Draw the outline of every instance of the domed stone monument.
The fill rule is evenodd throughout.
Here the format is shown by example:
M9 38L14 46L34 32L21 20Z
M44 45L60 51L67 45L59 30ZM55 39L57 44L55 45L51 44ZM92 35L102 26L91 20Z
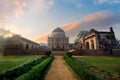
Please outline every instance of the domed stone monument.
M66 37L64 30L62 30L62 29L58 27L52 31L51 35L48 36L48 45L49 49L54 50L68 50L69 48L69 39L70 38Z

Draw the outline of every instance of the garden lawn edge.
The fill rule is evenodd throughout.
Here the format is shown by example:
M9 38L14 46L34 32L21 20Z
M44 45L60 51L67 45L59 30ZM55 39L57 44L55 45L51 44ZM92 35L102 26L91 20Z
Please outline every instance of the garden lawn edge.
M0 74L0 80L13 80L23 74L27 72L31 69L32 69L32 67L40 63L46 58L48 57L43 56L45 57L42 57L36 60L34 60L30 62L20 65L5 71L1 73Z
M97 75L100 75L100 76L106 78L104 79L112 80L116 80L120 79L120 78L119 75L120 77L119 73L115 72L112 72L98 67L94 66L92 64L88 63L84 62L86 61L81 61L81 60L76 58L72 58L72 60L78 64L82 67L83 67L88 70L92 72ZM97 69L98 72L97 73L95 72ZM90 68L91 68L91 69L90 70ZM98 73L99 71L99 74ZM100 74L100 72L101 72L101 73Z
M80 66L71 59L70 57L64 56L64 58L67 63L73 70L74 72L75 70L75 72L79 77L80 75L80 78L84 80L84 79L87 80L106 80L106 79L102 77L91 72L87 70Z
M16 80L40 80L40 79L43 74L45 70L49 64L50 63L53 61L54 58L55 57L51 56L49 57L39 64L35 66L28 72L15 79Z

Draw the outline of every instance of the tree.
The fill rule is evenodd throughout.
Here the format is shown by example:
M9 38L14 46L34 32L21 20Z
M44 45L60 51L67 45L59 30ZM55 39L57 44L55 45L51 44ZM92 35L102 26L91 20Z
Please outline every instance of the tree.
M1 55L3 51L6 43L6 38L5 38L2 36L0 36L0 53Z
M77 42L82 36L83 38L84 34L85 36L88 31L85 31L83 30L82 32L81 30L77 36L76 40L74 41Z

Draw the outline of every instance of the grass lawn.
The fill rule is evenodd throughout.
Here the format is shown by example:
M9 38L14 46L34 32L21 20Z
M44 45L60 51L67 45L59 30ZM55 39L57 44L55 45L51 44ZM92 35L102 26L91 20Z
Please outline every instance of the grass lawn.
M0 56L0 73L6 70L14 67L28 62L35 59L39 58L40 56L35 55L37 56L33 55L30 55L32 56Z
M82 56L78 58L77 59L88 63L99 68L103 69L114 72L118 72L120 75L120 57L102 57L88 56Z

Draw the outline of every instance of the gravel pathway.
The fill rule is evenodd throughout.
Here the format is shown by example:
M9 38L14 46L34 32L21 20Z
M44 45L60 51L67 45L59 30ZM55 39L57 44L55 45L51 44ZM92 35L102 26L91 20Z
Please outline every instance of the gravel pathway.
M45 80L77 80L74 76L73 74L69 69L67 65L65 65L65 61L64 61L62 56L55 56L55 57L54 61L53 61L49 71L48 70L48 74L46 76Z

